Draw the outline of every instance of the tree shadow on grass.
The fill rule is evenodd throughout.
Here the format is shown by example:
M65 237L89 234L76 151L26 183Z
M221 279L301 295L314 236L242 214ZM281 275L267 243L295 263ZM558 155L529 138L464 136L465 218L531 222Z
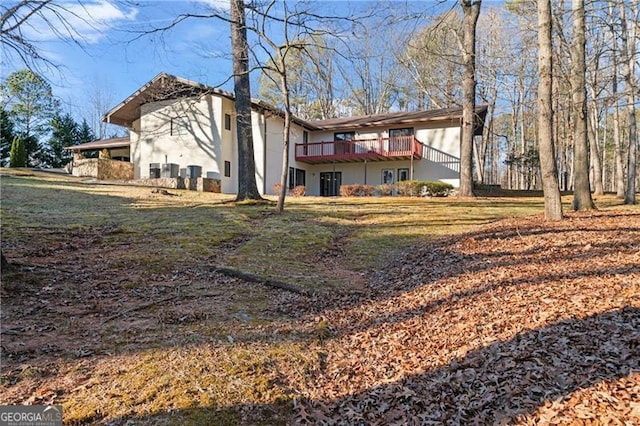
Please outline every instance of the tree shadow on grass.
M640 371L640 307L627 307L622 309L582 318L561 321L551 325L516 335L510 340L497 342L472 352L441 367L331 400L320 398L298 402L295 407L292 401L273 404L237 404L192 408L132 417L123 417L107 422L112 425L139 424L189 424L198 425L221 424L257 424L379 425L398 424L408 425L451 424L504 424L525 423L524 416L536 416L537 411L545 411L546 421L566 423L579 417L597 419L606 416L624 420L640 420L634 417L629 393L624 393L625 378ZM604 384L615 399L616 384L608 383L622 379L616 403L600 389L601 400L586 406L579 401L571 402L571 394ZM357 372L344 370L339 376L328 372L316 382L346 386L349 381L357 381Z

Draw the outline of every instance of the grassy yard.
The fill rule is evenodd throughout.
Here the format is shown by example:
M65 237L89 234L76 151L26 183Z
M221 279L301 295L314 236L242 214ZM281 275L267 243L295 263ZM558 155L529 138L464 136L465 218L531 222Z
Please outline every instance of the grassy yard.
M370 346L390 324L384 318L420 299L428 307L443 295L417 295L418 290L439 287L449 296L457 285L485 285L490 278L464 274L495 273L517 275L529 266L516 266L514 271L484 267L477 270L458 269L486 256L475 242L488 236L511 257L521 252L517 244L529 244L520 255L540 254L555 262L550 253L562 253L564 234L553 228L541 228L542 198L513 193L503 197L487 196L472 200L386 197L376 198L289 198L284 215L275 214L275 205L234 205L230 196L174 190L170 196L152 193L151 188L91 184L72 178L27 171L20 173L4 171L0 174L2 249L12 266L2 272L2 404L62 404L67 424L333 424L335 417L354 419L368 411L357 404L348 412L343 411L356 396L372 399L372 392L415 376L424 382L466 353L500 341L507 342L528 329L515 327L466 342L464 352L458 344L442 342L438 357L411 349L399 355L391 352L393 338L378 342L374 358L377 365L390 365L388 376L348 360L357 354L365 361L373 352ZM619 232L629 231L629 242L611 252L614 264L610 271L588 276L590 281L608 282L614 274L618 299L609 303L608 294L591 294L603 302L598 309L576 311L548 302L549 312L536 325L547 329L560 320L607 314L618 308L638 308L638 233L638 208L619 205L620 201L608 195L596 200L604 219ZM216 273L217 267L232 268L315 292L311 298ZM436 336L452 327L421 308L424 321L413 329L403 314L393 319L407 335L421 334L426 323ZM570 214L566 227L600 229L580 215ZM366 424L391 422L390 411L364 418ZM538 296L518 295L517 304L540 303ZM632 391L638 391L637 373L625 372ZM405 373L393 369L408 356ZM545 407L546 399L535 400L534 407ZM544 250L536 246L538 236L547 246ZM463 253L474 243L478 253ZM567 277L546 282L550 288ZM507 236L501 234L506 228L518 231ZM461 294L476 294L467 287ZM496 420L495 413L481 418ZM620 380L622 373L606 379ZM448 308L457 310L455 299Z

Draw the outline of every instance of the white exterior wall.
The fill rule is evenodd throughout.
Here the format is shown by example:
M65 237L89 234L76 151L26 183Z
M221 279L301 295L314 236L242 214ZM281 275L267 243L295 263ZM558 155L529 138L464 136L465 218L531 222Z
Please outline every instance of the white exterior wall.
M191 165L202 166L202 176L221 180L222 193L236 193L238 189L238 163L235 103L223 96L209 95L198 99L176 100L152 103L141 106L141 119L134 122L130 130L131 148L131 161L134 165L134 178L148 178L150 163L177 163L182 170ZM416 138L426 146L423 159L413 161L413 179L429 181L439 180L459 186L459 172L448 167L447 161L459 161L460 149L460 128L457 120L446 124L413 126L407 124L367 129L354 129L357 139L387 137L390 128L414 127ZM305 170L307 195L320 195L320 172L342 171L342 184L358 184L381 185L383 169L392 169L397 182L399 169L410 168L411 160L366 162L366 175L364 162L311 165L295 161L295 145L303 141L303 127L292 123L289 157L290 167ZM273 194L273 186L279 182L282 168L283 118L268 113L253 111L252 118L257 187L262 194ZM309 142L333 141L335 131L309 131ZM179 134L172 134L171 119L184 117L188 127ZM231 130L225 130L225 113L231 116ZM225 160L231 164L230 176L224 176Z
M139 126L140 126L140 120L136 120L132 125L132 128L129 129L130 145L130 160L134 165L134 179L138 179L149 176L149 170L146 171L146 175L142 175L141 169L142 167L142 155L141 150Z
M221 116L221 103L218 97L207 96L197 99L187 99L176 101L163 101L141 105L141 118L139 124L139 131L131 131L132 160L135 164L134 173L136 177L149 178L149 163L174 163L179 165L181 172L191 165L196 165L202 167L203 177L221 175L221 131L217 124L222 121L215 118Z
M264 193L269 194L276 194L273 190L274 185L280 183L283 159L284 119L278 116L268 116L267 121L267 140L265 152L266 154L266 174L264 182ZM310 165L295 162L295 144L303 142L303 128L297 124L292 123L290 130L289 155L289 167L306 170Z
M455 188L459 186L459 172L446 165L446 160L459 161L460 153L460 127L456 121L452 121L449 127L399 125L385 128L361 129L355 129L357 139L388 137L390 128L413 127L416 139L426 145L422 159L413 161L413 179L424 181L440 181L452 184ZM364 184L376 186L382 184L382 171L386 169L392 169L396 183L398 178L398 169L411 169L411 160L400 161L368 161L365 168L364 162L309 165L301 167L307 170L307 195L320 195L320 172L342 172L342 184ZM335 131L319 131L310 134L309 142L333 141Z
M421 129L416 131L416 138L426 145L423 151L423 157L420 161L415 161L414 180L431 181L440 181L451 184L455 187L459 187L460 178L459 169L461 127L449 127L447 128L441 128ZM458 161L457 169L452 169L448 161Z
M235 106L234 102L226 98L220 97L216 97L220 103L221 109L220 113L217 118L218 126L221 130L221 156L220 167L217 178L213 174L207 177L221 180L221 192L230 194L237 193L238 189L238 169L237 132ZM225 129L225 113L231 116L231 130ZM225 177L225 162L230 162L230 175Z

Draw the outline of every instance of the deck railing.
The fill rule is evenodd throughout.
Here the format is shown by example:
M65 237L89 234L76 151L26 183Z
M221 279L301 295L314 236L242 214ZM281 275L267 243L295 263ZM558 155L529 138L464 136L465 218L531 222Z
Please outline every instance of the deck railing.
M442 151L436 149L429 146L424 147L423 155L424 159L434 162L446 167L455 172L460 172L460 159L456 157Z
M308 162L351 161L359 161L367 159L377 160L411 158L409 157L421 158L422 154L422 146L420 142L416 140L414 136L402 136L398 137L351 140L344 140L296 144L295 149L295 157L297 161Z

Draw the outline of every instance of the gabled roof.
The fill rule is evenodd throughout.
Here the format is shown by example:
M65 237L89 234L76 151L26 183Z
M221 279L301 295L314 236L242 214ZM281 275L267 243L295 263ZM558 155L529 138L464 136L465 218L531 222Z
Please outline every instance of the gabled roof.
M201 96L207 94L213 94L227 98L233 101L235 97L232 93L213 87L165 73L161 73L104 115L103 120L109 123L130 127L134 121L140 118L140 106L146 103L172 99ZM453 120L460 120L462 116L462 108L450 108L426 111L400 112L363 116L338 118L323 120L304 120L294 117L293 122L309 130L343 130L370 127L397 126L431 122L449 122ZM252 99L252 109L283 117L285 113L274 106L260 100ZM482 131L482 125L487 112L487 105L476 107L476 114L479 119L476 128L476 134Z
M164 73L160 73L118 105L104 115L103 121L121 126L130 127L134 121L140 118L140 106L144 104L157 101L201 96L207 94L215 94L234 101L235 97L232 93L183 78ZM283 111L260 100L252 99L252 108L261 111L268 111L275 115L284 116ZM307 123L294 117L294 122L304 127L310 127Z
M64 148L71 151L79 151L98 150L108 148L121 148L130 146L130 139L127 135L127 137L114 138L99 140L94 141L80 144L68 147Z
M103 121L126 127L130 127L132 123L140 117L140 106L147 103L163 100L197 96L209 93L214 93L228 98L233 99L233 95L227 92L192 81L164 73L160 73L114 108L113 108L104 115Z
M307 122L317 130L341 130L371 127L384 127L407 124L459 120L462 116L462 108L449 108L436 110L405 112L399 112L373 115L350 117L337 118ZM476 107L476 113L483 121L487 111L487 105Z

